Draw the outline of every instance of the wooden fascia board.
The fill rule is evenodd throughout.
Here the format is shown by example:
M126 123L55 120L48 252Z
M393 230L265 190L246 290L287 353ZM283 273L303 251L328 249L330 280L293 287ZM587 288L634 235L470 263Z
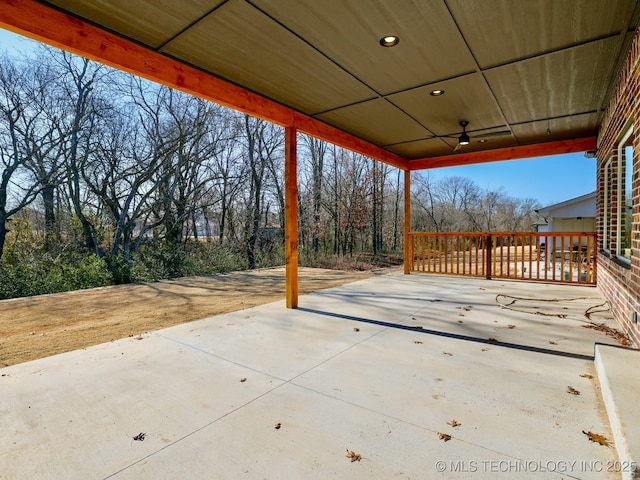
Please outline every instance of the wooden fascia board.
M32 0L3 0L0 10L0 27L136 75L211 101L253 116L261 118L284 127L294 127L299 131L404 170L408 168L407 160L375 145L238 86L94 26L74 17Z
M596 136L576 139L551 142L522 146L505 148L467 153L461 153L437 157L419 159L409 161L409 170L419 170L484 163L499 161L529 158L596 150Z

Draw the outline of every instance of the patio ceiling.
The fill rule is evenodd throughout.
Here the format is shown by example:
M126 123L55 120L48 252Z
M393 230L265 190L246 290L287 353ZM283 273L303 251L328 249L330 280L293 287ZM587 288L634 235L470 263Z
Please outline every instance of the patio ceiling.
M204 0L159 1L155 0L56 0L45 2L9 0L5 12L0 14L0 26L116 64L105 49L105 44L90 46L93 27L125 42L132 56L147 55L202 72L241 88L236 100L221 101L280 124L287 124L282 112L290 111L295 124L311 134L330 129L316 136L366 152L369 144L372 157L409 169L503 159L505 152L522 156L590 149L614 85L639 21L638 0L519 0L364 1L360 0ZM455 151L461 120L467 120L471 143ZM83 21L66 21L59 34L44 25L68 15ZM400 43L390 48L380 46L381 37L397 34ZM264 97L267 103L255 113L246 105ZM474 153L499 149L499 155ZM435 89L445 90L442 96L429 95ZM546 143L541 149L529 147Z

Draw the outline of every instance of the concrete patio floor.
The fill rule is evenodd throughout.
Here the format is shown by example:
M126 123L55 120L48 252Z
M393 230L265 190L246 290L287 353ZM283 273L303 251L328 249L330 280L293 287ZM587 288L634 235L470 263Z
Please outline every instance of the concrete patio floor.
M599 331L583 328L585 309L604 303L596 287L588 287L393 273L302 296L299 310L286 310L282 301L0 369L0 479L321 479L578 478L583 479L622 478L615 448L591 442L582 430L612 437L593 360L595 343L616 343ZM358 453L362 459L351 463L347 450ZM607 313L594 313L594 320L606 321ZM452 436L445 443L439 432ZM581 393L570 395L569 386ZM133 438L144 432L144 441Z

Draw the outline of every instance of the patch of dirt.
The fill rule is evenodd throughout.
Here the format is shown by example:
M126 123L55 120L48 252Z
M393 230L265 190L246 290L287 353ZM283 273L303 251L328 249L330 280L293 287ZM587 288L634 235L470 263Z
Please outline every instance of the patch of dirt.
M24 362L148 332L191 321L285 299L285 268L275 268L207 276L191 277L148 283L125 285L0 301L0 368ZM300 267L299 272L299 295L360 280L382 273L389 273L388 269L364 272L344 271Z

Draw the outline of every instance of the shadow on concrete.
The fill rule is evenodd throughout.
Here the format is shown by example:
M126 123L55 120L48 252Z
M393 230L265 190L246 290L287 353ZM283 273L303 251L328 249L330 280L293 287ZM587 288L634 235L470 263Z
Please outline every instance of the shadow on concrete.
M459 334L428 329L421 327L411 326L347 315L307 308L299 307L298 310L314 314L327 316L354 321L404 330L408 330L413 332L473 342L538 353L590 361L594 360L594 355L586 355L519 344L511 343Z

